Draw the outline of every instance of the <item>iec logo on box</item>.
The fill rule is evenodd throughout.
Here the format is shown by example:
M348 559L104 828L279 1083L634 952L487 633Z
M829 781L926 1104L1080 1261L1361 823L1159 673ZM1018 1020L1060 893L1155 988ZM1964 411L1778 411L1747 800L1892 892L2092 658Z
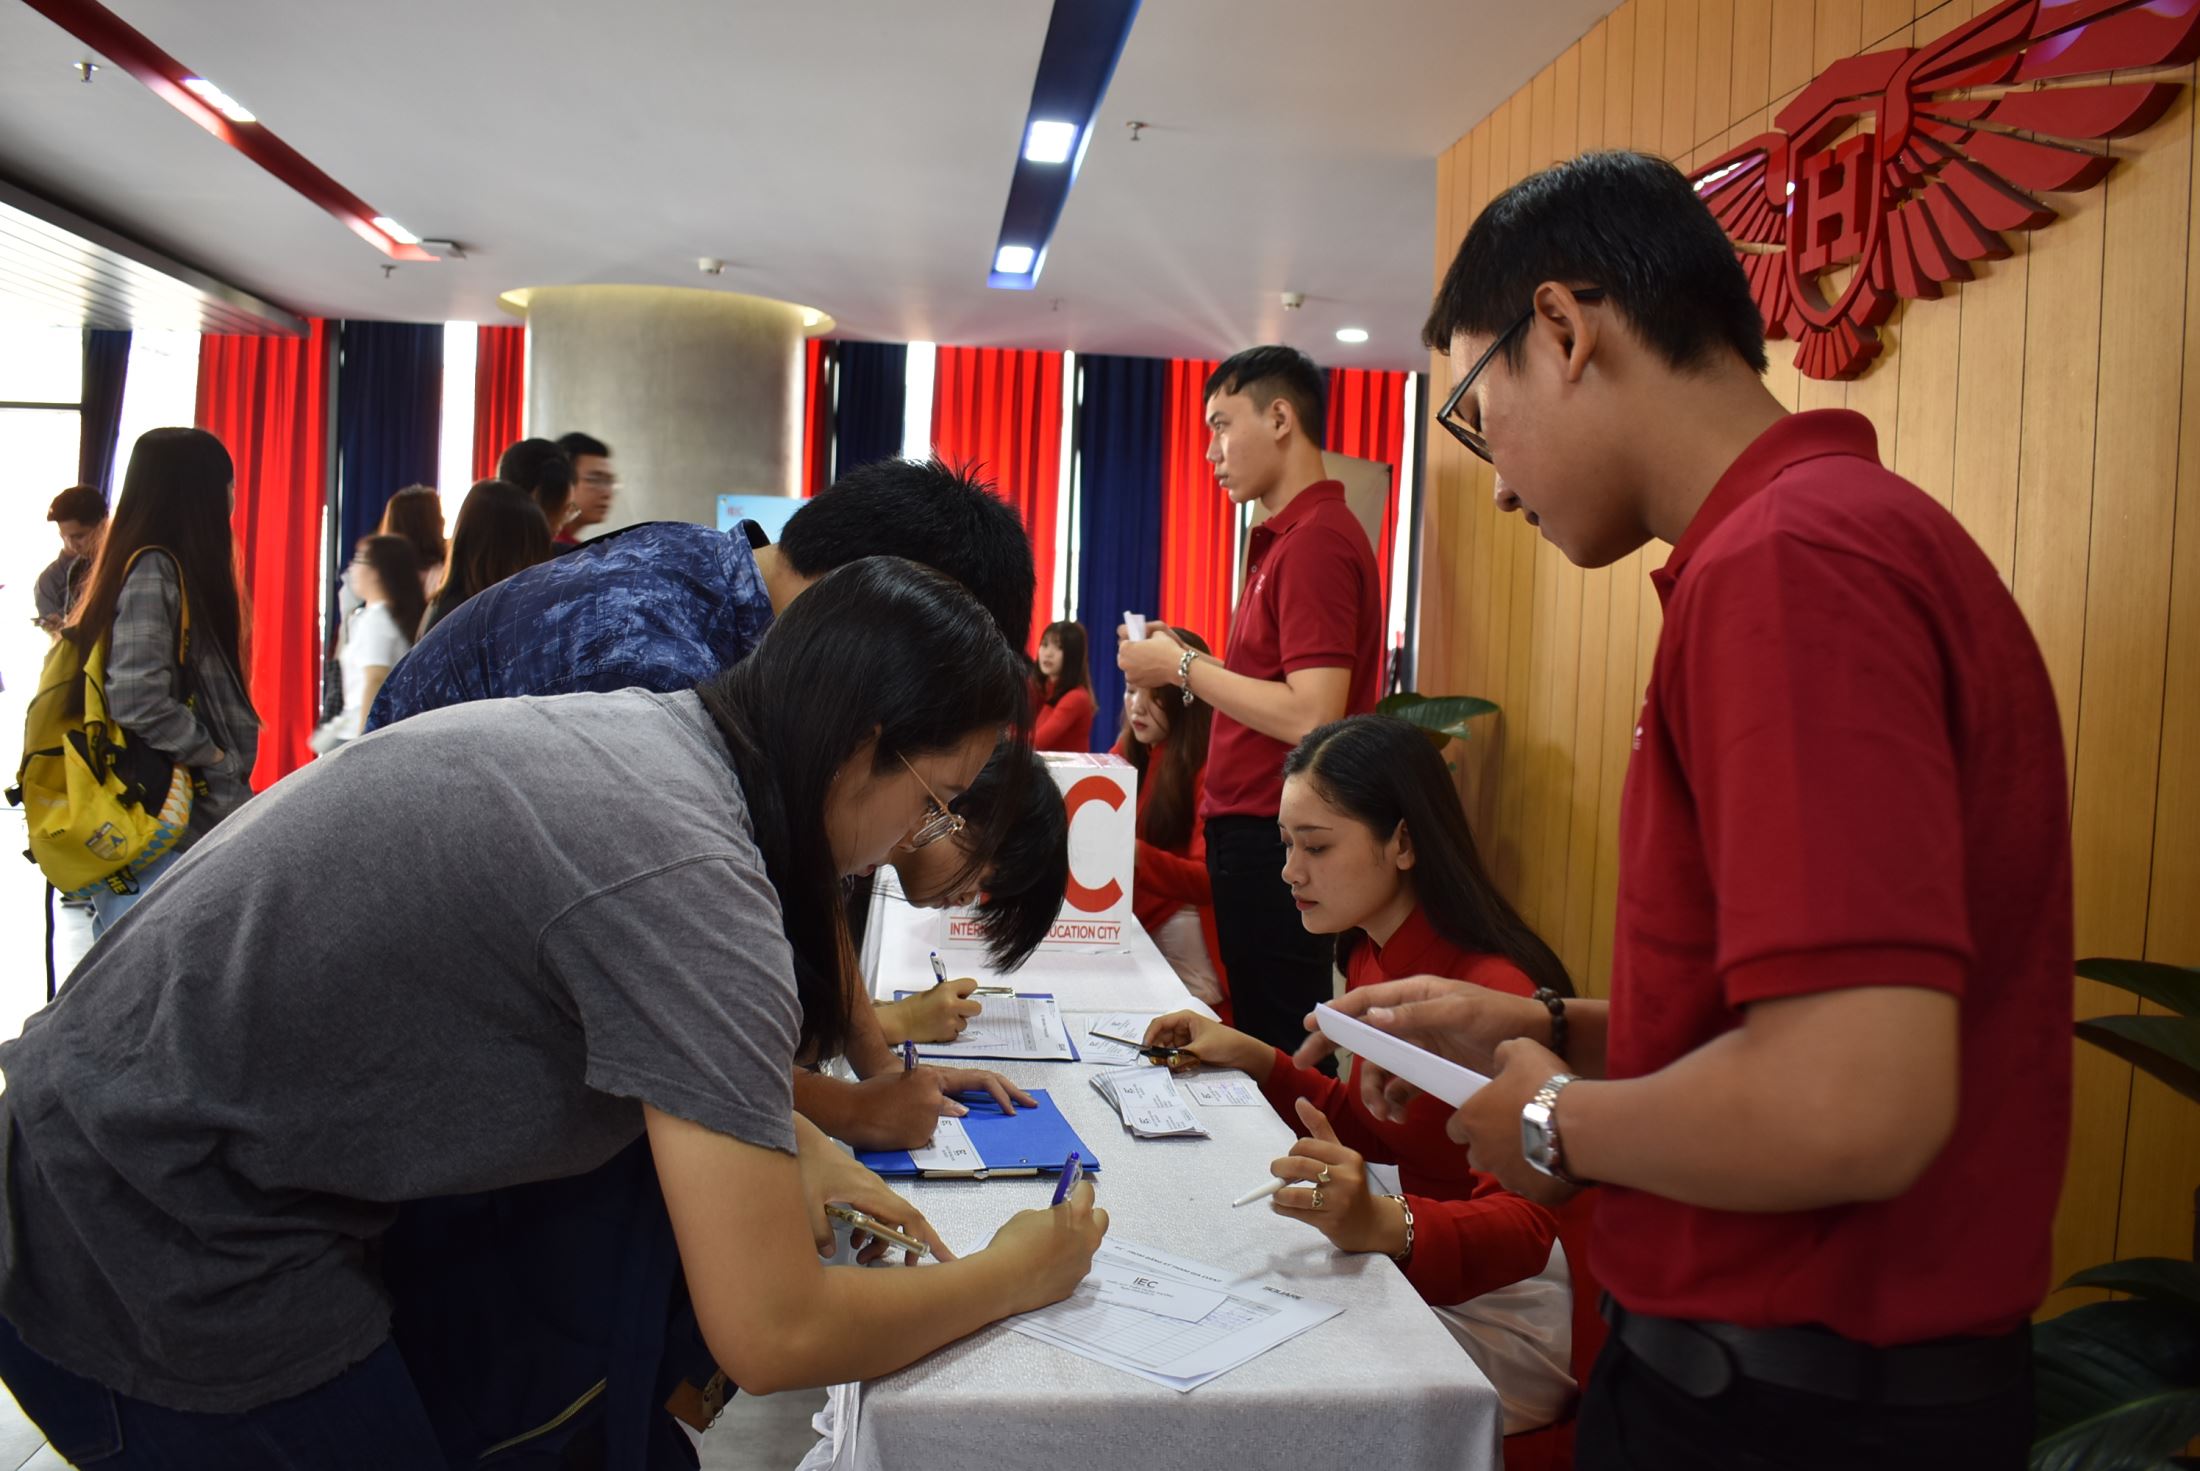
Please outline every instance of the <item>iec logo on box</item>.
M2116 162L2112 153L2055 140L2104 140L2137 134L2168 110L2181 84L2154 76L2110 78L2112 72L2185 65L2200 54L2200 0L2007 0L1930 44L1849 57L1833 64L1776 115L1776 127L1714 160L1692 176L1693 186L1735 245L1770 338L1797 341L1796 365L1806 377L1856 379L1883 349L1877 330L1901 300L1937 300L1945 283L1970 280L1970 263L2011 254L2000 232L2038 230L2058 217L2035 193L2076 193L2096 186ZM1854 268L1845 286L1828 281L1843 268Z
M1043 760L1063 794L1069 826L1069 880L1063 908L1041 949L1115 953L1123 949L1123 931L1131 921L1137 802L1137 770L1120 756L1043 753ZM948 946L976 948L983 943L970 910L953 910L948 914L946 940Z

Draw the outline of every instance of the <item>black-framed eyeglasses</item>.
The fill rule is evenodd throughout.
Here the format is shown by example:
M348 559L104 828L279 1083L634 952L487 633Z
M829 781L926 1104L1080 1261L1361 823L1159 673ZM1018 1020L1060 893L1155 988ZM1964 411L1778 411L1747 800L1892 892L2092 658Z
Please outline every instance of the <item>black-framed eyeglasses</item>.
M1507 344L1533 320L1536 310L1532 306L1495 339L1455 386L1438 411L1437 421L1469 450L1487 463L1493 463L1491 454L1478 424L1470 425L1456 418L1457 409L1486 367ZM1573 294L1577 301L1590 302L1602 299L1606 294L1602 287L1574 288Z
M927 817L904 841L910 850L922 848L947 837L960 833L966 827L966 819L950 810L905 756L900 756L903 763L927 793Z

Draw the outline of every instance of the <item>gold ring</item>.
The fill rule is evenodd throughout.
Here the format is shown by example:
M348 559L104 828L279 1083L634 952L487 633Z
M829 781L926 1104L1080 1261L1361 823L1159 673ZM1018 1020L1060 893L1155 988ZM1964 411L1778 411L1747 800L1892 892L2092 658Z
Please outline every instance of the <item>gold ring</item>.
M1326 1186L1331 1180L1331 1172L1329 1167L1324 1166L1316 1178L1316 1184Z
M1319 1210L1323 1208L1325 1199L1323 1190L1318 1186L1312 1193L1309 1204L1312 1209Z

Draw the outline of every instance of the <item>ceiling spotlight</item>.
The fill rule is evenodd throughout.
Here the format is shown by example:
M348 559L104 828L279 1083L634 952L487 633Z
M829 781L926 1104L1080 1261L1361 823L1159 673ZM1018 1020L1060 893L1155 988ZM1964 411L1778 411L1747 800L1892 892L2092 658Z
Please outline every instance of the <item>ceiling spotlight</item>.
M73 64L74 69L78 71L81 83L90 83L100 68L98 63L89 59L84 59Z
M1023 156L1027 161L1043 164L1059 164L1068 161L1074 151L1079 131L1078 124L1066 121L1036 120L1029 124Z
M256 121L255 115L220 88L204 78L192 77L184 80L183 85L189 91L233 123L251 123Z
M372 223L376 228L401 245L420 245L420 237L392 218L385 215L378 215L373 217Z
M1009 275L1020 275L1030 271L1035 259L1035 249L1026 245L1004 245L998 248L994 267L997 272Z
M1336 330L1335 337L1340 343L1359 344L1368 342L1370 334L1366 329L1355 327L1343 327Z

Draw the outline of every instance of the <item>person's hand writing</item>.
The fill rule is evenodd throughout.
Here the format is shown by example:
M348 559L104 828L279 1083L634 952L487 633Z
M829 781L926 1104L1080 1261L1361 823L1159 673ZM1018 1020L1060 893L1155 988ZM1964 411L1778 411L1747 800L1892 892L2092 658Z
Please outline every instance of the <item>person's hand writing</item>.
M1011 1217L994 1236L987 1251L1001 1253L1010 1263L1009 1280L1016 1284L1022 1296L1013 1311L1028 1311L1066 1299L1090 1270L1093 1255L1108 1229L1108 1212L1094 1206L1094 1185L1089 1179L1081 1182L1060 1207L1022 1211Z
M943 982L915 995L876 1006L887 1042L947 1043L959 1038L971 1019L982 1014L983 1004L971 998L979 983L976 979L964 977Z

